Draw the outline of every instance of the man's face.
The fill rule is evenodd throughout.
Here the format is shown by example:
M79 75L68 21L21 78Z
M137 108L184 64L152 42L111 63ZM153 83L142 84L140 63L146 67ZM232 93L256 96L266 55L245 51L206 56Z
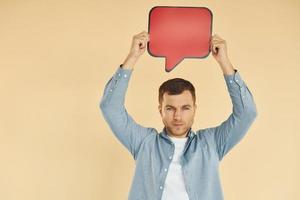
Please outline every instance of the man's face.
M187 132L193 124L195 112L197 107L196 104L194 104L191 92L188 90L184 90L181 94L177 95L170 95L164 92L162 104L158 106L158 108L162 118L162 120L167 130L168 135L172 136L173 137L186 137Z

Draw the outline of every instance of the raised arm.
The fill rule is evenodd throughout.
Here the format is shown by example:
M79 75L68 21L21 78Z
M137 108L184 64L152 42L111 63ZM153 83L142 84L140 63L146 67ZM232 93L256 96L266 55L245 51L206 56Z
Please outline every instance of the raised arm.
M242 139L257 116L257 112L255 103L252 95L249 89L245 83L242 79L238 71L234 69L227 55L227 49L225 40L221 39L218 35L212 36L211 45L212 54L219 64L223 72L223 74L233 107L232 112L228 118L217 127L210 128L210 131L213 135L214 140L216 147L217 152L219 156L220 161L228 151Z
M113 76L108 82L105 87L104 93L100 103L100 107L103 115L106 121L110 127L112 131L118 139L131 153L135 159L136 159L140 146L144 138L151 134L153 134L157 131L153 128L147 128L140 125L136 123L134 119L129 115L124 105L126 92L128 87L128 85L134 66L140 55L142 55L146 48L146 44L148 40L148 34L145 32L141 32L143 33L138 34L133 37L132 46L130 52L125 60L117 70Z

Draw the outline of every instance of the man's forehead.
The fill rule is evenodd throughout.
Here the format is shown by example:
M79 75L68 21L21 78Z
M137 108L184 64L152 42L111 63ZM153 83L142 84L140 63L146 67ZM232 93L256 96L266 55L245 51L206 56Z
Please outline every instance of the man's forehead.
M163 94L164 97L172 99L187 98L192 98L192 95L190 91L188 90L183 91L182 93L174 95L170 94L166 92Z
M189 91L185 91L180 94L175 95L171 95L166 93L164 93L163 97L163 101L165 105L177 106L192 105L193 103L193 99L191 93Z

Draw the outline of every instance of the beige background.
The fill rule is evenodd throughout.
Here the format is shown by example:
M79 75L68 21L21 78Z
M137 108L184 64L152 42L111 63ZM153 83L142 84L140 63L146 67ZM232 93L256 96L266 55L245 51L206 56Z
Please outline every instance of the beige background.
M133 35L148 29L148 13L152 7L159 5L180 6L206 6L213 12L213 34L218 34L227 41L229 57L254 95L258 110L258 117L246 136L224 159L220 167L225 200L293 200L300 199L299 186L299 132L296 126L299 121L300 96L299 92L300 70L299 66L300 4L299 0L219 1L142 1L136 0L120 1L80 0L34 1L0 0L0 200L95 200L104 199L119 200L127 198L134 170L134 160L126 150L115 138L102 117L98 105L106 83L127 55ZM146 52L137 63L130 81L126 102L127 109L139 123L161 130L163 126L157 108L158 87L164 80L175 77L183 77L195 84L198 108L193 129L204 128L220 124L231 113L231 103L220 68L211 55L205 59L186 59L171 73L164 73L164 58L153 58Z

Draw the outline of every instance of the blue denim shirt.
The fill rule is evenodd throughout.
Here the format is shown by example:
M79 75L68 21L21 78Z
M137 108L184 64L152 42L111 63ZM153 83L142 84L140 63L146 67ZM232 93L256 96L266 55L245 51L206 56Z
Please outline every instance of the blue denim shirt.
M188 138L181 158L181 162L186 190L190 200L222 200L223 196L219 173L219 164L222 159L244 136L257 115L256 106L251 93L237 70L235 68L235 73L231 75L223 75L227 86L233 107L232 112L227 119L218 126L194 131L191 128L188 133ZM165 128L159 133L155 128L145 127L137 123L128 113L124 105L127 88L133 70L118 68L112 78L107 82L100 104L101 111L106 121L117 138L129 151L132 155L136 163L135 172L129 194L128 200L161 200L164 185L168 170L174 151L174 145L167 134Z

